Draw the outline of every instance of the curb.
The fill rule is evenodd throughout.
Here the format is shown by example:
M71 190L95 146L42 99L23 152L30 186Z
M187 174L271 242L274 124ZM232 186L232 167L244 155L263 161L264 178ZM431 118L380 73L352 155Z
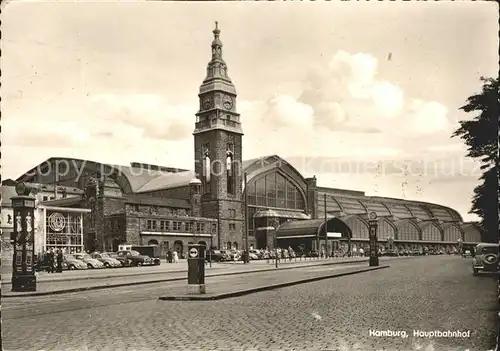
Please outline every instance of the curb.
M66 279L50 279L39 281L39 283L60 282L81 281L85 280L102 279L123 278L139 276L147 275L151 275L183 273L187 273L188 272L187 268L182 270L174 271L152 272L145 272L128 274L108 275L88 277L78 277ZM297 266L293 268L299 268L313 266L333 264L347 264L359 262L363 263L365 260L352 261L335 262L329 261L317 262L313 264L301 266ZM216 270L223 269L227 267L232 266L242 265L244 264L230 263L220 263L225 265L225 267L214 267L209 269ZM11 285L10 281L3 282L2 280L2 285L6 286ZM281 264L289 264L290 262L285 263L280 263L280 267L277 269L281 269ZM370 260L366 260L367 263ZM273 263L269 263L270 266ZM262 269L268 269L267 267ZM261 269L256 271L262 271Z
M310 278L289 282L277 284L254 288L212 295L190 295L164 296L159 297L159 300L168 301L199 301L218 300L241 296L259 292L297 285L307 283L328 279L338 277L352 275L381 269L390 268L389 264L384 266L372 267L348 272L331 274L318 277Z
M131 286L146 284L150 284L173 281L187 280L187 275L186 277L168 278L136 282L121 283L115 284L93 286L58 290L42 292L35 292L23 294L2 294L1 297L4 298L27 297L38 296L44 296L55 295L85 291L105 289L118 287ZM261 272L265 272L281 270L297 269L327 265L362 263L367 263L368 260L364 261L336 262L321 263L302 266L279 267L277 270L276 267L250 271L241 271L209 274L205 277L211 277L235 275L248 274L253 274Z

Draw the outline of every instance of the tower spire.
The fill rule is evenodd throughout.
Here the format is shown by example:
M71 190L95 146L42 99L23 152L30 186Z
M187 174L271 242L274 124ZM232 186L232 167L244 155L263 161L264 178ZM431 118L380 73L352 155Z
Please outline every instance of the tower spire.
M222 49L223 45L220 39L220 30L218 25L218 21L215 21L215 29L211 32L213 32L214 38L211 45L212 52L212 56L207 68L207 75L204 82L214 79L222 79L230 82L230 79L227 74L227 66L222 57Z
M213 129L224 129L229 130L233 133L242 133L239 119L239 115L236 110L236 90L227 72L227 66L222 57L222 49L223 45L220 39L220 32L219 23L215 20L215 27L212 31L214 36L211 45L211 58L207 65L206 76L201 85L199 90L200 104L200 109L197 115L197 120L195 130L196 134Z

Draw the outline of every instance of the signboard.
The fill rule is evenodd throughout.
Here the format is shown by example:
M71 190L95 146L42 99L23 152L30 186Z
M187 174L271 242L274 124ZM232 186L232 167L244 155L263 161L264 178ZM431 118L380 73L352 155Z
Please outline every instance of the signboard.
M328 238L340 238L342 237L342 233L332 232L328 232L327 235Z
M14 225L13 213L13 209L4 207L1 210L1 228L8 229L13 229Z
M198 257L198 250L194 247L190 249L189 251L189 255L191 258L195 258Z

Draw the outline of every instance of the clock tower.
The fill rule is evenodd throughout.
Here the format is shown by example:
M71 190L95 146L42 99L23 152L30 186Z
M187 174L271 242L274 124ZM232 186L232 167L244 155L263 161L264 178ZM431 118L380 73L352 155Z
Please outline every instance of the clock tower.
M240 120L240 116L236 111L236 90L228 74L227 66L222 57L222 49L223 45L219 37L220 33L217 22L215 22L214 37L211 47L211 59L208 63L206 77L199 89L199 110L196 114L196 120L194 133L195 155L195 171L202 183L201 190L201 211L203 216L218 219L218 240L212 244L220 248L243 247L244 215L242 196L242 130Z

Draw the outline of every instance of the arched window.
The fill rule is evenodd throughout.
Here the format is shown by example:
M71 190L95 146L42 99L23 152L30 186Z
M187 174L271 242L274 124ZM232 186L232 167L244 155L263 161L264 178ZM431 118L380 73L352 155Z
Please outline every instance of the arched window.
M378 239L384 240L390 237L394 238L395 240L395 231L393 226L389 223L387 219L383 218L381 218L378 223L378 233L377 235Z
M444 241L452 242L456 243L458 239L462 239L462 235L461 231L458 227L454 225L451 225L444 229Z
M416 241L420 240L419 230L417 226L413 223L409 221L405 221L398 225L397 224L398 234L398 240L409 240Z
M205 144L203 148L202 161L203 159L203 167L204 187L204 192L209 194L210 190L211 168L211 160L209 156L209 144Z
M356 216L352 216L344 220L345 224L350 228L352 234L352 238L357 239L357 238L368 239L369 237L368 227L366 223L362 220Z
M158 245L158 241L154 239L152 239L148 241L148 245Z
M227 193L230 194L234 194L235 188L235 167L233 158L234 150L233 144L229 143L227 144L226 157L226 166L227 188Z
M304 210L305 208L305 203L302 194L299 190L293 183L277 172L275 172L249 183L246 190L248 193L248 202L249 206L257 206Z
M234 242L232 246L233 249L236 250L238 249L238 243L236 242Z
M432 223L429 223L429 224L422 228L421 227L422 233L422 240L427 241L441 241L441 232L438 226Z

